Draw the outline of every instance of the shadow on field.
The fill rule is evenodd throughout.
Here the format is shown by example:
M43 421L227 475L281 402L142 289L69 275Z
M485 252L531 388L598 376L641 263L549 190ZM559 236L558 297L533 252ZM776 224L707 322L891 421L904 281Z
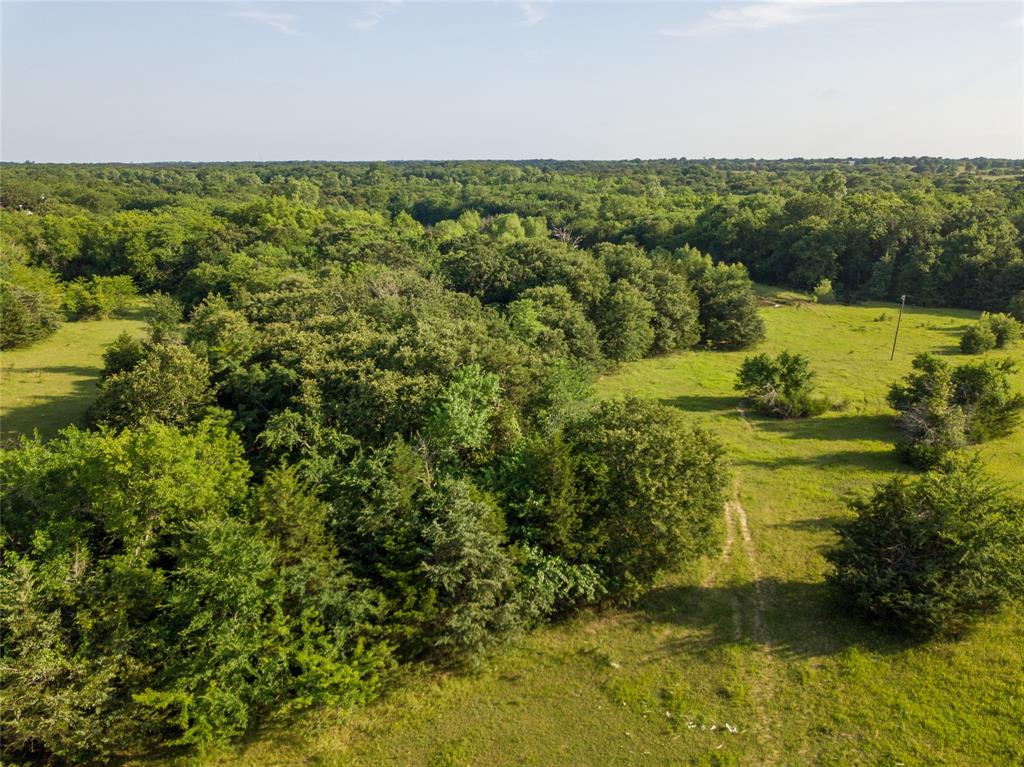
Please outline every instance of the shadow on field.
M675 407L687 412L716 412L737 417L741 416L736 408L743 402L741 397L709 395L705 396L682 395L674 397L666 398L658 400L663 404Z
M18 370L17 372L30 378L35 374L46 375L67 375L76 377L70 382L70 390L55 396L32 394L28 403L11 406L7 396L0 397L0 401L8 411L0 419L0 434L5 447L10 446L19 435L31 436L36 428L44 436L52 436L60 427L77 422L94 397L100 372L100 368L85 366L53 366ZM15 369L11 368L4 371L5 376L10 375Z
M800 519L782 523L776 523L768 526L775 528L780 528L804 532L824 532L833 530L837 525L850 519L852 515L830 515L814 518Z
M835 467L855 467L876 472L890 472L896 468L894 464L894 454L891 450L883 452L869 451L845 450L818 454L809 457L791 456L762 459L744 459L741 463L772 469L777 469L791 467L814 468L826 470Z
M882 441L891 441L897 436L895 415L883 414L853 414L801 419L778 419L756 418L757 429L791 439L838 440L846 441L872 439Z
M714 652L729 644L752 644L770 647L773 654L782 658L807 659L836 655L855 647L877 653L897 652L913 646L912 642L882 632L844 612L844 608L833 601L831 588L824 582L812 583L764 578L758 581L722 586L674 586L653 589L636 604L636 618L646 623L676 625L697 631L684 637L666 639L659 651L666 656L685 652L701 654Z

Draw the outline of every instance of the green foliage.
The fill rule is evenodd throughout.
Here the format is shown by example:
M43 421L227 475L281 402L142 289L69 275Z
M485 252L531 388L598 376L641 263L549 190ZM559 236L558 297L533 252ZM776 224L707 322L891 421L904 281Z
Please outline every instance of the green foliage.
M979 354L995 348L996 344L996 337L991 327L988 323L979 322L979 323L967 329L962 336L960 342L960 351L965 354Z
M62 319L60 310L63 299L63 290L55 274L44 268L30 266L23 262L26 257L22 251L8 243L2 243L2 257L0 261L0 348L9 349L25 346L48 336L56 330Z
M568 427L566 436L574 462L574 492L580 518L576 538L579 551L564 558L590 565L602 573L610 596L628 602L651 586L660 571L683 565L712 550L728 477L721 444L709 433L689 426L684 416L676 409L636 398L601 403L594 411Z
M959 365L952 371L951 380L953 391L951 401L963 411L967 424L967 435L970 442L977 443L1009 434L1017 424L1024 409L1024 395L1013 392L1010 379L1017 366L1009 358L999 361L986 361Z
M117 374L130 371L135 368L137 364L145 358L147 353L147 346L137 337L126 332L122 332L106 349L103 354L104 367L101 376L105 379Z
M685 248L676 255L688 274L699 301L702 332L701 340L707 347L722 349L741 349L755 344L764 337L764 324L757 310L756 296L746 269L742 264L712 264L711 259L690 248Z
M804 356L783 351L776 358L764 353L744 358L738 373L735 388L745 393L759 411L765 414L781 418L797 418L818 415L827 410L827 402L823 399L814 397L813 374L809 367L809 360Z
M906 461L920 468L928 468L936 465L949 455L967 444L967 419L962 409L953 401L954 391L951 371L948 365L934 355L922 354L913 359L912 371L903 381L891 385L888 397L889 404L900 413L899 424L902 438L896 444L897 451Z
M114 428L132 428L149 421L181 426L196 423L213 401L209 367L205 361L180 344L169 343L152 345L131 367L108 375L102 382L90 416L93 423ZM135 348L124 349L124 342L112 350L108 365L119 366L134 355Z
M1024 290L1021 290L1011 298L1007 306L1007 312L1015 319L1019 322L1024 323Z
M178 338L178 327L182 319L183 311L182 304L172 296L158 292L149 296L149 313L146 320L151 340L155 343L164 343Z
M116 276L93 276L85 279L80 279L68 285L65 294L65 306L71 314L84 319L100 319L116 315L126 310L131 304L137 293L132 277L126 275Z
M602 341L604 354L610 359L617 361L628 361L642 359L651 348L655 339L655 332L651 325L655 315L654 307L639 289L626 282L619 282L614 285L599 309L597 324Z
M923 468L934 466L951 453L968 444L975 444L1007 433L1013 428L1024 409L1024 395L1012 393L1009 378L1016 368L1012 361L969 363L952 368L934 355L922 354L914 358L912 372L902 381L891 385L888 397L889 404L900 413L901 440L897 445L898 451L913 465Z
M991 314L983 311L980 322L988 325L994 335L996 348L1003 348L1022 337L1022 323L1010 315L1001 313Z
M836 299L833 285L831 280L823 277L813 288L812 294L816 302L823 303L833 303Z
M980 617L993 611L1024 592L1024 503L1009 497L985 476L979 459L946 463L940 469L915 480L898 478L877 486L871 495L852 503L858 518L839 527L839 544L826 555L835 569L829 578L852 607L890 628L917 635L962 634Z
M0 454L3 470L5 556L0 586L3 592L3 714L5 758L51 758L74 762L141 750L160 742L210 745L246 731L255 716L287 706L357 703L373 692L388 659L381 649L365 644L357 629L370 603L354 586L323 534L324 510L286 470L272 474L250 497L249 474L240 443L217 421L206 421L190 434L157 423L118 434L68 431L51 443L29 442Z

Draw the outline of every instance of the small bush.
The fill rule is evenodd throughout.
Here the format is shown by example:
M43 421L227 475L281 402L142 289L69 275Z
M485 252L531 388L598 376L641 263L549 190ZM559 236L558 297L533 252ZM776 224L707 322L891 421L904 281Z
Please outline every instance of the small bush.
M1022 337L1022 324L1012 316L1000 313L992 314L986 313L982 315L981 322L987 323L995 338L995 348L1003 348Z
M131 276L124 275L111 277L94 276L86 280L79 280L69 285L65 295L65 308L76 317L87 319L103 319L121 312L128 308L138 294Z
M828 278L822 278L813 289L813 295L816 302L823 303L831 303L835 302L836 298L832 283Z
M997 339L991 327L987 324L979 322L979 324L972 326L965 331L960 341L960 349L963 354L978 354L995 348Z
M846 602L865 615L901 632L922 636L960 634L981 616L992 612L1024 590L1024 502L1009 497L987 478L978 459L951 462L919 479L898 478L877 486L872 494L851 504L858 518L839 527L839 544L826 555L835 569L829 577Z
M1022 324L1011 315L999 313L995 314L983 313L977 324L969 328L961 338L960 348L963 353L970 354L977 354L996 348L1003 348L1019 339L1022 334Z
M819 415L828 408L827 400L813 396L813 373L809 368L809 361L801 355L783 352L774 358L764 353L745 358L739 371L735 388L745 393L757 410L767 415L782 418L797 418Z

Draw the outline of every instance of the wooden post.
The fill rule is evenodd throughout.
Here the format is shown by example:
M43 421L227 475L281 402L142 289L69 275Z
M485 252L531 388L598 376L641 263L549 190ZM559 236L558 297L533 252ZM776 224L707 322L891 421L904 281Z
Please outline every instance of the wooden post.
M905 302L906 295L904 293L901 297L900 311L899 312L898 318L890 360L891 362L894 358L900 325Z

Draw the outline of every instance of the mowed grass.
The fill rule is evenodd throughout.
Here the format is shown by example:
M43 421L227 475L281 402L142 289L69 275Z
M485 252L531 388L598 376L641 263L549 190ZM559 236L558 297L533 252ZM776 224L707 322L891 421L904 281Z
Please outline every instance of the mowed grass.
M970 312L910 309L905 313L895 360L888 361L897 312L894 306L849 307L803 303L791 294L779 295L763 309L769 335L760 350L803 352L818 372L819 391L846 406L812 421L779 422L743 413L732 381L746 353L693 352L631 364L598 382L599 397L639 394L675 405L722 436L735 469L734 493L744 513L733 513L731 554L668 577L634 608L582 615L517 640L470 673L409 672L382 701L355 712L319 711L303 720L266 728L240 747L201 761L228 765L977 765L1024 765L1024 613L1017 608L985 622L967 640L915 644L887 635L835 609L825 585L822 550L832 542L834 524L849 515L843 497L905 470L893 457L894 420L884 401L887 386L908 371L913 354L930 350L965 361L955 350L960 332L976 315ZM1024 430L982 448L995 473L1023 494ZM1014 385L1024 391L1024 373L1018 372ZM1020 346L992 357L1022 354Z
M0 436L5 444L20 435L31 435L36 428L43 437L51 437L61 428L79 421L93 400L99 375L102 371L104 350L121 332L128 332L141 337L144 333L145 304L140 302L134 310L123 317L103 320L87 320L64 323L54 335L28 347L0 352Z

